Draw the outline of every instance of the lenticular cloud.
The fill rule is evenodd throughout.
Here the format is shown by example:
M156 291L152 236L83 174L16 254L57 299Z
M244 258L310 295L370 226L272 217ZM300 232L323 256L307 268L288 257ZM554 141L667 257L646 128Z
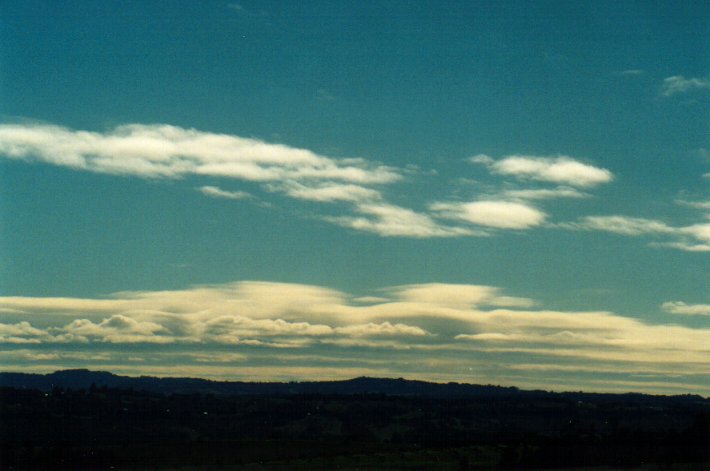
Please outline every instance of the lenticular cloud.
M319 155L311 151L232 135L209 133L162 124L156 125L131 124L120 126L107 133L79 131L52 125L12 125L0 125L0 154L13 159L36 160L55 165L99 173L128 175L146 178L177 178L192 174L260 182L327 180L364 184L388 183L399 179L400 175L392 168L372 164L363 159L335 159Z

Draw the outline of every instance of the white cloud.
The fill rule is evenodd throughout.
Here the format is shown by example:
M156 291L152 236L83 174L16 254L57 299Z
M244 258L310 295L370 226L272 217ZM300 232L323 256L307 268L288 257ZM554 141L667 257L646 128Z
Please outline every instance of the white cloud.
M534 189L512 190L508 190L501 193L502 196L518 200L536 200L560 198L584 198L589 196L589 195L573 188L567 187L560 187L552 189Z
M28 321L24 321L14 324L8 324L0 323L0 343L20 344L29 343L40 343L41 340L47 338L48 336L46 332L40 329L35 328Z
M337 201L358 204L356 211L372 217L366 218L347 216L333 222L360 230L387 236L420 237L439 237L467 234L466 230L440 227L426 216L384 203L380 191L370 186L393 183L403 178L401 170L356 158L339 159L320 155L308 150L232 135L211 133L162 124L151 125L137 124L122 125L104 133L73 130L52 125L0 124L0 155L12 159L35 161L90 172L148 178L182 178L190 175L253 182L270 192L277 192L292 198L324 203ZM211 197L237 200L252 197L248 192L228 191L216 186L206 185L198 188L201 193Z
M325 287L282 283L240 282L178 290L117 293L108 299L36 298L0 298L0 318L0 343L11 346L20 343L30 345L35 359L44 358L58 367L114 364L118 371L131 368L144 374L159 371L169 374L200 366L225 376L224 362L239 361L241 374L273 372L305 380L318 375L317 366L347 361L346 367L369 368L371 373L390 374L418 373L428 378L454 378L475 365L474 377L512 378L517 385L526 385L526 378L515 374L521 354L537 365L577 365L589 372L604 372L613 367L616 375L630 374L641 369L691 375L710 368L709 330L669 324L652 324L610 312L553 311L533 308L535 301L505 295L499 287L477 285L432 283L387 287L375 291L386 296L369 297L364 305L359 297ZM663 304L667 311L679 314L707 315L707 305L690 305L677 301ZM149 343L152 347L139 355L143 360L129 359L129 351L115 344ZM17 358L2 356L4 365L26 365L30 357L17 353ZM79 346L85 357L71 357L71 345ZM289 354L274 358L273 349L287 349ZM668 377L667 384L674 384L675 378Z
M609 170L582 163L568 156L548 157L521 155L511 155L497 161L485 155L479 155L468 159L472 163L486 165L493 173L520 178L583 187L590 187L609 182L614 178Z
M230 191L224 190L218 187L212 186L203 186L197 189L202 193L207 196L218 198L231 199L236 200L247 199L253 196L247 192L241 191Z
M336 96L328 90L326 89L321 88L316 90L316 99L320 101L334 101L338 99L338 97Z
M593 216L582 218L579 223L564 224L560 226L574 229L595 230L605 231L628 236L663 236L672 240L662 242L655 242L657 246L674 248L685 251L696 252L703 252L710 251L710 223L692 225L681 227L671 226L660 220L613 215L615 216Z
M620 72L617 74L624 76L639 76L644 74L644 71L641 69L628 69Z
M679 301L673 301L671 302L666 302L662 304L662 308L667 312L672 314L689 315L710 316L710 304L689 304Z
M479 154L477 155L469 158L468 161L472 163L480 164L488 166L491 166L495 164L495 160L491 157L487 155L483 154Z
M705 223L703 224L697 224L685 227L679 228L678 231L684 234L687 234L697 239L706 243L710 243L710 223Z
M434 203L429 207L440 217L462 221L483 226L504 229L525 229L541 225L546 217L545 213L531 206L521 203L501 201L476 201L467 203L451 202Z
M352 202L375 201L381 199L381 193L376 190L358 185L327 182L317 185L307 185L297 182L288 182L281 184L273 184L268 186L269 189L282 192L293 198L321 202L333 202L337 201Z
M202 175L260 182L300 181L305 180L333 180L363 184L388 183L402 178L396 170L380 165L373 165L362 159L335 159L319 155L311 151L232 135L209 133L162 124L156 125L130 124L120 126L107 133L76 131L59 126L6 124L0 126L0 153L10 158L26 160L36 160L51 164L99 173L130 175L145 178L178 178L190 175Z
M374 323L360 324L335 328L337 333L352 337L390 336L423 336L428 335L427 331L419 327L398 323L393 324L389 322L384 322L380 323Z
M586 229L606 231L624 235L632 236L646 234L670 234L675 232L676 230L661 221L643 218L637 218L622 216L590 216L582 219L581 227Z
M662 95L668 97L676 94L699 90L710 90L710 80L697 78L686 78L683 76L671 76L664 79L661 91Z
M162 335L167 329L155 322L138 320L123 314L116 314L97 323L87 319L76 319L64 327L56 330L60 333L56 339L66 342L87 342L91 340L113 343L171 343L173 338Z
M710 211L710 201L692 201L678 200L677 203L687 206L702 210L709 211Z
M388 302L392 300L381 296L361 296L352 299L353 302L364 304L378 304Z
M400 301L419 304L428 304L446 307L463 308L470 308L474 306L482 304L494 298L499 290L494 287L486 286L455 284L433 283L419 284L399 286L388 289L388 293Z
M237 315L227 315L207 320L204 324L204 334L210 339L218 339L227 343L244 337L255 338L278 336L316 336L329 335L334 332L331 326L320 324L312 324L308 322L291 322L280 319L254 319Z
M429 216L408 209L385 203L368 203L357 205L356 211L364 216L353 216L330 217L325 220L361 231L373 233L386 237L401 237L424 238L469 236L481 234L465 228L440 225Z
M393 298L401 302L450 308L467 309L480 306L530 307L535 304L533 300L526 298L502 296L499 288L488 286L444 283L427 283L398 286L387 289L387 293Z
M680 250L690 252L710 252L710 244L687 242L667 242L665 243L652 244L662 247L674 248Z
M321 155L309 150L232 135L206 132L163 124L128 124L103 132L78 131L59 126L36 124L0 124L0 156L26 161L36 161L83 171L151 179L172 179L204 177L251 182L257 188L291 198L322 203L341 202L345 212L337 216L314 215L315 217L344 227L385 237L433 238L490 235L485 231L472 229L468 224L500 229L524 229L541 225L546 218L546 214L525 201L588 196L573 187L587 187L611 180L611 172L564 157L510 156L498 161L482 154L469 160L488 166L495 173L567 185L556 188L518 189L501 192L496 197L468 203L448 202L430 204L426 213L388 203L382 186L402 180L409 170L395 168L358 158L334 158ZM201 185L196 189L208 197L239 200L256 197L246 191L231 191L216 185ZM439 218L454 220L458 224L443 224Z
M530 353L547 354L547 348L559 348L558 354L603 359L636 361L643 363L704 363L710 365L707 355L710 351L706 341L710 332L706 329L695 329L673 325L653 325L610 313L569 313L549 311L520 311L498 310L482 314L474 319L475 333L458 335L456 339L494 344L509 343L511 348L516 349L524 345L523 349ZM575 354L573 349L567 353L560 347L570 347L578 350ZM533 345L540 345L538 350Z
M1 297L3 308L11 312L23 312L27 309L53 311L57 310L61 311L65 310L78 311L100 311L112 309L114 306L113 302L101 299L87 299L63 297L11 297Z

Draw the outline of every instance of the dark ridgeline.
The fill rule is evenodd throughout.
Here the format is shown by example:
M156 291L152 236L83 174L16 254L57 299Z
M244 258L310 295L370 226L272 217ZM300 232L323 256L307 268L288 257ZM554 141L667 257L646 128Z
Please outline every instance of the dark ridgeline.
M585 466L608 466L635 469L710 469L710 400L696 395L660 396L636 394L556 393L454 383L440 384L400 379L360 378L344 381L284 383L220 382L189 378L127 377L85 370L67 370L46 375L0 373L0 469L255 469L549 469Z

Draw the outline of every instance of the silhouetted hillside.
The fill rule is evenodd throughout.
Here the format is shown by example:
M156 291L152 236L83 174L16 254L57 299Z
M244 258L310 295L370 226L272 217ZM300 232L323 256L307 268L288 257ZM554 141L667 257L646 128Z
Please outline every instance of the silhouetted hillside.
M254 383L218 382L187 378L132 378L84 370L69 370L46 375L0 373L0 469L488 469L550 469L589 466L608 466L632 469L708 469L710 462L710 400L697 396L657 396L634 394L553 393L461 384L439 384L399 379L358 378L346 381L289 383Z
M509 388L452 383L442 384L400 379L374 378L363 377L340 381L300 382L257 382L215 381L193 378L160 378L144 376L138 377L121 376L106 372L95 372L81 369L58 371L47 375L16 373L0 373L0 387L31 388L48 391L55 387L78 389L88 388L92 385L116 388L130 388L138 390L167 394L174 393L205 393L221 395L268 394L383 394L403 396L415 395L441 397L454 396L489 395L493 394L504 395L518 393L517 388Z
M596 402L621 401L650 404L687 403L710 403L710 399L695 395L660 396L635 393L618 394L573 392L557 393L545 391L527 391L512 387L458 383L435 383L415 380L363 377L339 381L295 382L259 382L215 381L196 378L162 378L146 376L136 377L120 376L108 372L75 369L58 371L48 374L33 374L0 372L0 387L49 391L56 387L72 389L86 389L92 386L129 389L164 394L264 395L319 394L381 394L395 396L415 396L439 398L498 397L530 398L559 396L579 401L590 400Z

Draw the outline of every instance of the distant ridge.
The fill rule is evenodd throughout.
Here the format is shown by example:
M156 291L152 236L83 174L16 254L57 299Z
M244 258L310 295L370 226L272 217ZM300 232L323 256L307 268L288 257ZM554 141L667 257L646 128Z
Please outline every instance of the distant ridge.
M93 386L136 390L162 394L210 394L223 396L228 395L300 395L307 394L340 395L377 394L391 396L407 396L441 398L502 397L519 397L564 396L570 398L592 398L596 401L618 398L657 402L678 401L706 402L710 403L710 399L695 395L659 396L636 393L615 394L611 393L588 393L578 392L556 393L538 390L528 391L512 387L458 383L437 383L415 380L367 377L359 377L347 380L332 381L277 382L216 381L198 378L180 377L161 378L148 376L133 377L117 375L106 371L93 371L85 369L59 370L48 374L0 372L0 387L49 391L54 388L75 389L87 389Z
M85 369L59 370L48 374L37 374L0 372L0 387L9 387L47 391L55 388L86 389L92 386L101 387L132 389L164 394L179 393L186 394L201 393L221 395L306 394L379 394L401 396L465 396L486 394L503 395L517 393L518 389L513 387L485 386L456 383L441 384L415 380L364 377L335 381L272 382L216 381L198 378L180 377L161 378L148 376L133 377L117 375L106 371L93 371Z

